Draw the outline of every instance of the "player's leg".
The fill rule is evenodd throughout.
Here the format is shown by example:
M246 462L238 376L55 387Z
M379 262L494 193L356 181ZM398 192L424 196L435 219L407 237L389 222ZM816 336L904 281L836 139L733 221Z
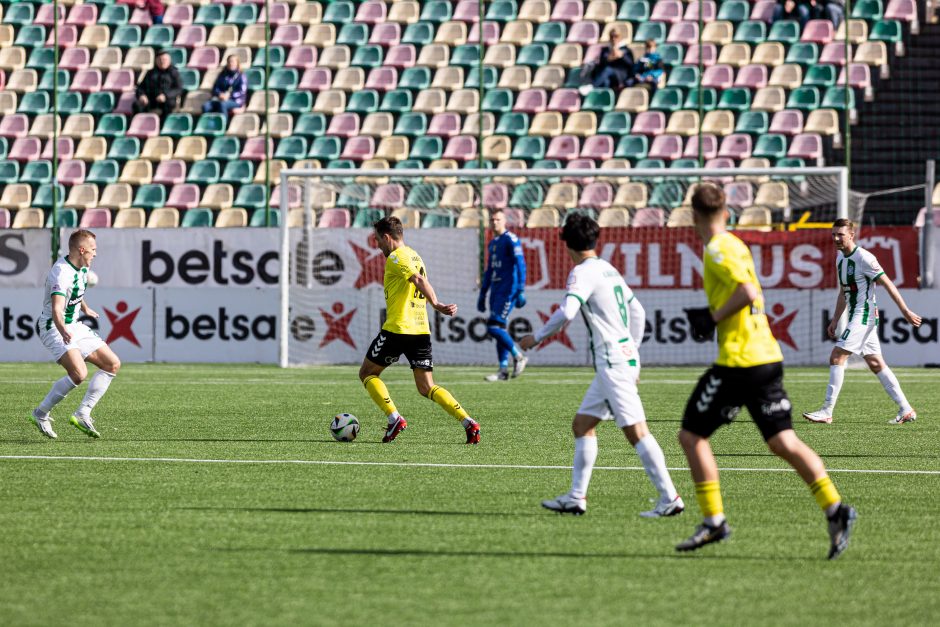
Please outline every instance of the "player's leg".
M575 448L572 467L571 491L556 498L542 501L542 506L555 512L582 515L586 510L586 496L598 452L596 433L596 427L602 418L585 412L593 412L599 409L609 416L609 411L603 408L584 409L585 405L582 402L582 407L575 416L572 423L572 430L575 440ZM587 394L584 401L588 401Z
M832 350L829 361L830 365L829 382L827 387L825 401L819 410L803 413L804 418L812 422L828 424L832 422L832 417L844 380L845 365L851 352L837 345Z
M88 388L79 406L70 419L71 423L87 435L96 438L100 436L91 417L91 412L101 398L106 392L121 366L120 360L107 344L103 344L87 355L86 360L98 367L98 371L90 378Z
M359 373L359 378L373 402L386 416L388 425L382 442L390 442L402 431L407 427L407 423L399 413L389 394L387 387L380 377L387 365L396 362L400 354L400 347L397 335L383 330L376 337L371 344L361 365Z
M888 422L891 424L902 424L916 420L916 414L905 395L896 376L884 360L880 352L880 345L877 353L866 352L863 356L864 360L871 370L878 378L888 395L898 405L898 414Z
M405 355L411 366L416 387L420 394L433 401L443 408L447 413L459 421L465 430L467 444L478 444L480 440L480 425L471 418L469 414L448 390L434 383L432 374L433 368L433 359L430 335L409 336L409 344L403 347Z
M57 436L52 427L53 419L50 414L54 407L66 397L70 392L84 381L87 376L87 368L78 348L67 348L57 331L53 329L48 333L53 333L58 339L60 354L56 361L66 370L66 375L54 382L46 396L32 412L32 420L37 426L42 434L54 440ZM44 344L49 345L48 338L44 338Z
M505 380L512 376L518 376L524 370L527 360L521 350L516 344L507 330L508 319L512 309L513 304L509 297L494 294L491 298L492 311L487 323L488 334L495 339L499 366L499 370L496 374L487 376L486 380L493 381ZM509 370L509 359L511 355L514 361L514 365L511 376Z

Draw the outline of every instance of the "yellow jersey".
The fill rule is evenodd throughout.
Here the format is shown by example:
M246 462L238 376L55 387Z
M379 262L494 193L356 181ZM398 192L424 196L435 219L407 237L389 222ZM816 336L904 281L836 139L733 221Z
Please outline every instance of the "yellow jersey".
M782 352L771 331L764 309L764 300L750 251L746 244L731 233L725 232L713 237L705 246L704 263L704 285L710 309L713 312L726 303L739 284L750 283L757 287L758 297L753 303L718 323L717 327L719 348L719 354L716 365L742 368L783 361Z
M423 261L416 251L409 247L403 245L392 252L387 259L384 274L384 290L387 314L382 329L393 333L409 335L430 334L425 298L409 280L415 273L426 277L426 273Z

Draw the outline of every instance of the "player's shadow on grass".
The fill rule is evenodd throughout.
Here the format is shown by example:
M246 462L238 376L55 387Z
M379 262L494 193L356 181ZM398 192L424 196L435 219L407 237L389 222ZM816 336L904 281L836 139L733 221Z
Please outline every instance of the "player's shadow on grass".
M457 511L434 510L394 509L354 508L297 508L233 507L201 507L182 507L177 509L193 511L230 511L257 513L317 514L368 514L391 515L461 516L479 516L512 517L543 515L542 512L521 513L501 512Z

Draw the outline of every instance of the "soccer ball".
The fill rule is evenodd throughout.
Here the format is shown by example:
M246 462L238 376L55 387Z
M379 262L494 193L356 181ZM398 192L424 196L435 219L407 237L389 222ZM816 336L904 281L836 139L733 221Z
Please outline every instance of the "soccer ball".
M330 425L330 431L334 439L338 441L349 442L354 440L357 436L360 429L360 425L358 420L354 415L347 413L336 414Z
M97 274L89 269L86 274L87 287L91 288L96 286L99 280Z

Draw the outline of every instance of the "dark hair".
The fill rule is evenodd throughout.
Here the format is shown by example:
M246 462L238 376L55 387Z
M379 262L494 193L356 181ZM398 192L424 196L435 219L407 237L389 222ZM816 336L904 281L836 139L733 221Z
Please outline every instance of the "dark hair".
M721 188L716 185L707 183L697 185L691 201L693 210L697 213L707 216L713 216L726 208L726 200L724 192Z
M393 216L383 218L377 221L373 224L373 228L378 235L390 235L394 240L398 241L402 240L404 230L402 222L399 218Z
M600 232L600 228L597 222L588 215L580 213L570 213L567 218L561 232L561 239L566 242L567 247L577 252L592 250L596 245Z
M850 220L846 218L840 218L835 220L833 224L833 228L847 227L850 232L854 233L856 229L856 225Z
M69 238L69 248L77 248L83 240L90 239L95 240L96 238L95 234L89 230L83 229L79 229L72 233Z

